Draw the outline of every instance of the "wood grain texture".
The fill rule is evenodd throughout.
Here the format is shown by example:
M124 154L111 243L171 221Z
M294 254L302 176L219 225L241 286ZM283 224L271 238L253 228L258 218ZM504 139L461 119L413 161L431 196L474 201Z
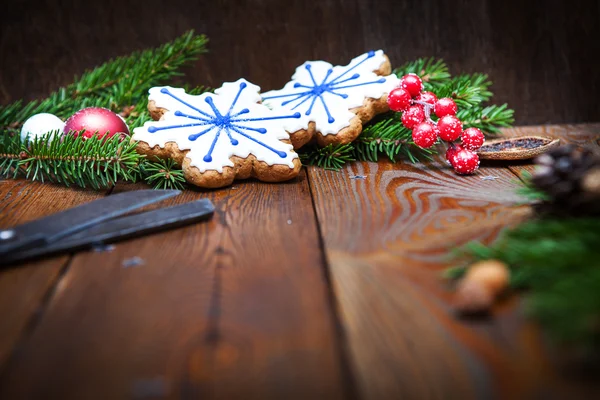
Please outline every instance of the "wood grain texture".
M0 398L116 399L121 398L334 398L341 397L344 384L332 313L328 300L316 222L306 179L303 173L299 181L279 185L245 182L225 190L209 192L186 191L173 202L180 202L202 197L212 198L217 212L210 222L117 244L114 251L106 253L82 253L75 256L38 327L24 344L19 358L1 382ZM138 256L145 264L123 269L123 260Z
M452 73L484 72L490 75L498 103L508 102L515 110L518 124L600 121L600 109L594 99L600 88L600 78L595 59L600 50L598 0L503 1L452 1L334 0L314 2L300 0L172 1L147 0L143 3L114 0L92 1L59 0L4 0L0 16L0 103L25 98L36 98L72 81L73 76L116 56L163 43L192 28L210 37L210 52L187 70L187 83L219 87L221 83L244 77L267 90L280 87L288 81L295 68L306 60L323 59L335 64L346 63L352 58L370 49L384 49L395 66L418 57L439 57L447 60Z
M456 318L451 307L452 295L438 274L448 265L448 250L472 239L488 241L494 238L501 228L518 222L529 214L528 208L514 206L520 199L513 195L519 181L507 168L483 167L476 175L458 179L448 168L381 163L355 163L338 173L310 167L309 174L319 221L323 235L333 286L350 350L353 369L362 397L368 399L398 398L425 399L460 398L524 398L543 397L555 389L555 375L542 348L539 333L518 312L515 301L503 303L493 311L494 319L465 322ZM348 178L356 175L367 175L365 180ZM495 180L481 180L485 176L496 176Z
M27 334L28 327L33 327L37 314L42 312L45 298L58 282L61 271L71 257L64 255L49 258L31 263L25 268L0 268L0 313L2 320L0 327L0 372L4 367L11 354L15 350L20 338ZM34 182L7 180L0 180L0 229L6 228L49 215L64 209L96 199L102 195L96 192L74 189L66 190L62 187Z

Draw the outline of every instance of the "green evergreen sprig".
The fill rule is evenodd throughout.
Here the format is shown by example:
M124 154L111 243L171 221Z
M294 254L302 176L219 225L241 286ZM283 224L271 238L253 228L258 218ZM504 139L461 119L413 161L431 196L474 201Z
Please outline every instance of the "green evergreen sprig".
M91 187L95 189L105 188L115 184L117 180L130 181L136 181L139 176L139 165L143 157L138 154L135 149L137 143L122 139L117 135L110 138L99 138L95 136L85 140L82 135L68 134L52 138L58 132L50 132L29 142L21 140L20 135L3 135L0 142L0 176L7 176L15 178L22 177L35 181L60 183L67 186L76 185L82 187Z
M493 94L489 89L492 83L486 74L476 73L457 76L451 79L444 85L435 92L438 98L448 97L453 98L459 109L468 109L489 100Z
M520 173L520 178L523 182L523 185L518 188L516 192L519 195L523 197L532 204L551 200L551 197L546 193L542 191L531 183L532 176L528 171L524 171Z
M71 84L59 89L43 100L35 100L25 104L20 100L6 106L0 106L0 130L17 131L25 120L32 115L44 112L54 114L64 119L83 108L92 106L109 108L116 112L121 112L123 108L143 103L145 108L148 89L181 74L178 70L185 64L206 51L207 38L203 35L195 35L193 31L189 31L180 37L157 48L145 50L111 60L91 70L84 73ZM132 126L132 120L128 119L127 122Z
M145 161L140 167L141 173L145 182L156 189L173 189L184 190L186 181L184 177L183 172L175 162L174 160L170 159L164 160L160 159L155 161Z
M408 62L392 72L400 77L412 72L420 76L424 84L424 90L434 92L439 98L450 97L454 99L459 108L457 116L463 123L464 128L473 127L479 128L488 135L498 134L500 128L509 126L514 122L513 111L506 105L483 105L494 95L489 89L492 83L486 74L466 74L453 77L449 74L447 65L441 60L427 58ZM364 126L362 133L354 142L343 146L333 146L322 149L315 147L308 147L300 150L302 160L306 163L325 168L341 168L347 161L376 161L385 156L393 162L405 159L413 163L430 159L434 151L421 148L413 143L411 131L402 126L399 114L391 112L380 116ZM435 114L431 119L436 120Z
M561 343L600 352L600 258L600 218L552 218L548 217L527 222L506 231L490 247L479 243L470 243L459 252L469 262L480 260L495 259L505 262L511 268L511 287L516 288L525 288L525 303L527 312L542 325L551 337ZM449 271L447 276L458 277L467 269L460 267Z
M121 141L116 137L106 140L95 138L84 140L68 134L52 142L49 134L30 143L22 142L19 134L20 126L32 115L43 112L52 113L64 119L83 108L92 106L109 108L125 117L131 130L151 119L147 111L147 92L150 87L159 85L181 74L179 68L206 51L207 38L203 35L196 35L191 31L178 38L157 48L133 53L128 56L117 58L83 74L71 84L59 89L44 100L35 100L23 105L22 100L0 108L0 175L54 182L98 189L113 185L117 180L134 181L142 179L156 188L181 188L183 176L173 162L150 162L135 152L135 143L131 143L128 139ZM202 86L187 90L193 94L200 94L208 90Z
M430 149L426 149L416 146L412 140L411 131L404 127L399 118L399 114L391 112L386 114L367 125L361 134L353 144L353 153L356 159L377 162L382 154L394 163L401 158L406 158L414 163L419 162L419 160L431 160L431 155L435 152Z
M474 127L481 130L489 136L499 134L500 132L500 128L510 127L514 121L514 111L508 108L508 104L503 104L501 105L491 105L483 108L479 106L474 106L470 108L459 109L457 116L463 123L464 128Z
M308 165L317 165L325 169L334 170L338 170L347 162L356 160L353 155L354 147L351 143L349 144L344 144L338 145L330 144L324 147L312 146L306 151L300 152L300 158L303 164Z
M408 62L397 68L392 72L399 77L412 73L419 75L422 80L426 91L435 91L448 84L448 81L451 77L447 66L443 60L437 60L433 58L423 58Z

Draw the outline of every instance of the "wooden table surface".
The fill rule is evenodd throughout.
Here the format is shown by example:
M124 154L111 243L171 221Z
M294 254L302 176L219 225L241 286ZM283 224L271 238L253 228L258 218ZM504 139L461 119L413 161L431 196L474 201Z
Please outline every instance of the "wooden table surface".
M473 239L491 241L503 227L522 221L529 210L515 193L521 170L531 170L531 164L483 164L477 175L459 178L443 164L417 165L356 162L337 172L307 167L296 181L272 185L249 180L218 191L188 191L166 203L175 204L207 196L217 207L212 221L116 244L112 251L89 251L50 258L0 272L0 399L15 399L300 398L421 399L590 398L600 392L598 384L564 367L537 327L525 318L516 295L495 307L491 318L465 321L456 318L451 307L452 295L439 273L449 265L448 250ZM120 184L104 193L17 180L0 181L0 227L9 227L105 196L143 186ZM505 135L544 134L599 150L600 124L525 127L504 130ZM124 261L139 256L143 264L126 267Z

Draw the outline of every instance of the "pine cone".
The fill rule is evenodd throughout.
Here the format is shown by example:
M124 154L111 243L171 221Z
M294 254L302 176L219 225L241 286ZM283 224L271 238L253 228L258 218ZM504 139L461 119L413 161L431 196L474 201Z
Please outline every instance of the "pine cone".
M539 205L539 211L556 214L581 215L600 214L600 194L597 182L600 165L600 158L589 149L568 145L556 148L538 157L535 161L538 166L532 178L532 183L535 187L548 195L550 200Z

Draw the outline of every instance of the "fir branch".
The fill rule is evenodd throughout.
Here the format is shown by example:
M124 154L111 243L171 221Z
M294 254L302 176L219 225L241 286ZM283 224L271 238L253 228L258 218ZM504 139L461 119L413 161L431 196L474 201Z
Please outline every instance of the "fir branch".
M500 128L505 127L510 127L514 121L514 111L508 108L507 104L501 105L491 105L484 108L477 106L475 106L468 108L459 109L457 116L463 123L464 128L473 127L478 128L487 134L496 134L500 133Z
M14 135L4 134L0 143L0 176L15 177L23 176L27 179L44 182L55 182L69 186L74 184L81 187L104 188L114 185L117 180L136 181L138 174L138 166L142 158L135 150L137 143L121 139L118 135L108 138L101 139L96 136L85 140L82 135L67 134L57 138L52 138L57 132L50 132L30 142L21 140L20 135Z
M536 187L531 182L531 175L528 171L523 171L520 177L525 184L517 189L517 194L527 199L530 203L534 203L546 201L550 201L551 197L546 193L542 191Z
M305 147L299 151L302 162L308 165L314 165L326 169L339 169L347 162L358 160L376 162L382 154L394 163L403 157L414 163L424 160L432 160L433 150L420 148L413 143L411 131L403 127L396 113L387 113L377 118L365 127L359 137L352 143L341 145L331 145L321 148L314 146Z
M462 249L462 253L470 260L497 259L506 263L511 267L511 285L516 288L527 288L525 302L527 310L531 316L541 323L551 337L563 344L573 345L589 350L600 351L600 263L600 218L585 217L560 219L548 218L529 221L513 229L505 231L496 242L489 246L477 243L473 243ZM459 269L448 272L454 276L460 275Z
M536 188L530 185L525 186L521 187L517 190L517 194L527 199L528 203L534 203L544 201L549 201L550 197L545 193L540 191Z
M308 147L303 149L299 152L300 158L303 164L308 165L314 165L324 169L337 170L341 168L347 162L355 160L353 156L354 148L353 143L348 143L350 144L337 145L330 144L322 148L315 146Z
M155 187L179 187L183 178L181 172L172 170L173 164L149 163L135 152L136 143L116 138L101 140L96 137L86 140L69 135L62 136L60 140L50 141L50 135L35 139L32 143L22 143L18 131L24 120L34 114L46 112L65 118L82 108L93 106L110 108L125 118L131 129L144 124L150 117L146 109L148 88L160 84L177 75L180 67L205 51L206 37L190 32L158 48L146 50L112 60L92 70L87 71L72 84L60 89L41 101L36 100L23 105L21 100L7 106L0 106L0 129L4 130L0 137L0 175L16 177L23 176L29 179L62 183L68 186L72 184L97 189L113 185L117 180L133 181L138 178L141 169L147 172L144 179ZM201 86L187 91L193 94L199 94L209 90Z
M174 160L171 159L165 160L160 159L156 161L147 161L141 164L140 168L144 181L155 189L174 189L183 190L185 187L185 179L183 173Z
M434 91L446 84L447 81L450 77L447 66L443 60L437 60L433 58L429 58L425 59L418 59L414 61L408 62L398 68L394 69L393 73L399 77L401 77L409 73L413 73L419 75L423 81L425 90Z
M380 154L384 155L394 163L402 156L407 158L414 163L418 162L422 159L431 160L432 150L420 148L413 143L411 131L404 127L398 117L398 113L387 113L372 123L366 126L361 134L354 143L354 154L356 159L377 162Z
M448 97L453 98L459 109L464 108L469 108L480 104L490 99L493 94L489 89L492 83L486 74L477 73L475 74L467 74L458 76L453 78L443 86L436 91L438 98Z
M180 37L157 48L135 52L127 56L114 59L90 71L85 72L70 88L75 86L70 97L106 96L118 99L131 99L137 87L151 87L181 74L178 70L187 62L196 59L197 55L204 53L208 39L203 35L195 35L193 31L189 31Z
M207 39L204 35L196 35L191 31L174 40L156 49L149 49L112 60L90 71L86 72L73 83L56 91L44 100L35 100L25 104L20 100L7 106L0 106L0 130L16 131L28 117L35 114L45 112L54 114L64 119L80 109L93 106L110 108L119 113L123 107L145 102L147 89L180 74L177 70L185 63L194 59L205 50Z

